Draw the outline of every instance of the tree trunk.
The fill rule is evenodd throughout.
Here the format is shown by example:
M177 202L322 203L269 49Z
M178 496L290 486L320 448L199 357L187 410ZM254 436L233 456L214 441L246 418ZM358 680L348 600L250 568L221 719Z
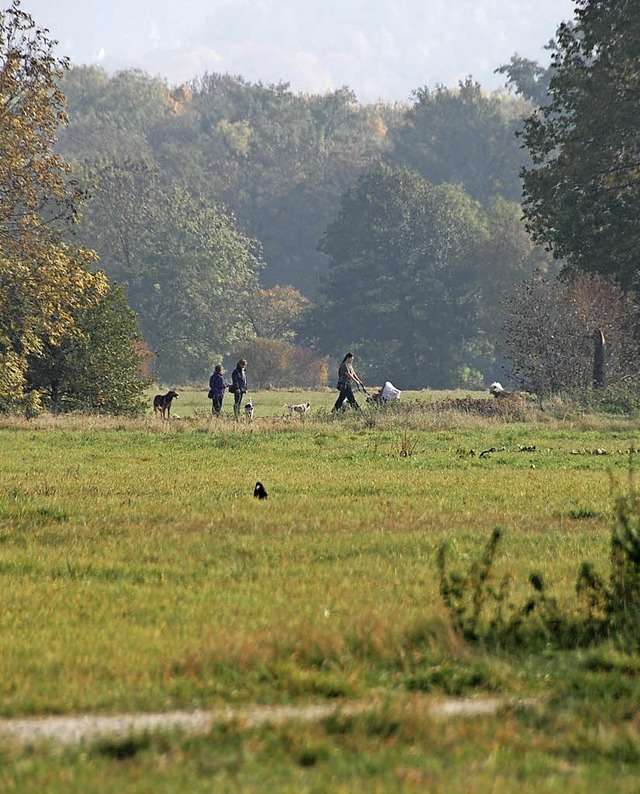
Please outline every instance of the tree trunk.
M601 329L597 328L593 331L594 345L593 372L593 386L596 388L602 388L606 385L605 362L605 339Z

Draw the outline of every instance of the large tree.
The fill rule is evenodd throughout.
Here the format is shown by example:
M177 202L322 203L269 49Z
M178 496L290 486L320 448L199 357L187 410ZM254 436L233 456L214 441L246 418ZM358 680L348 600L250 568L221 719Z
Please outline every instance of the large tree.
M136 312L146 343L157 353L156 372L164 380L176 383L198 382L209 376L213 363L241 341L254 335L249 310L251 296L257 293L257 276L262 264L258 246L238 230L234 217L222 206L178 183L163 186L153 165L145 159L121 161L100 161L85 170L92 188L80 229L101 256L101 264L109 278L122 285L130 305Z
M80 194L68 178L68 168L53 151L57 127L65 121L64 99L56 84L67 65L65 59L57 59L53 53L54 44L15 0L9 8L0 12L0 410L10 410L24 405L28 355L41 352L44 343L56 344L74 332L74 312L81 307L90 305L106 293L107 287L105 276L89 271L96 255L77 245L64 245L60 240L60 225L74 219Z
M475 333L478 296L475 289L478 262L477 255L488 234L481 208L460 188L449 185L432 186L413 171L382 166L359 179L343 197L339 216L327 229L320 249L330 257L329 275L324 284L324 299L315 315L324 346L336 355L342 349L352 348L368 362L367 376L378 380L396 379L406 388L429 385L435 387L450 386L465 363L469 344Z
M27 376L28 388L40 392L44 407L55 413L78 410L98 413L136 415L142 413L146 405L145 390L148 383L141 375L146 358L135 316L127 304L122 289L115 285L95 304L81 307L74 313L75 333L64 338L57 345L45 339L38 353L30 355Z
M521 281L536 270L549 271L548 255L532 243L522 224L520 206L498 198L484 208L459 186L430 184L414 171L382 166L359 179L343 196L339 216L327 229L319 247L330 257L329 274L323 285L323 298L306 323L306 339L315 337L318 344L336 357L352 347L367 367L367 376L379 382L395 378L404 388L423 387L477 386L494 379L501 366L503 302Z
M637 251L640 245L640 126L637 121L640 108L640 4L624 0L576 0L575 20L560 26L557 33L557 48L553 54L548 103L533 113L526 121L523 140L532 158L532 165L524 170L524 209L529 228L536 241L545 245L570 266L615 277L623 287L640 288Z

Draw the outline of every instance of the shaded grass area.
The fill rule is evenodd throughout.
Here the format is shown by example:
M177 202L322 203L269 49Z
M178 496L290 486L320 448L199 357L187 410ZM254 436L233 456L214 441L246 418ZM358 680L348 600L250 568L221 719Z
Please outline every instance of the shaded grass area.
M585 702L575 690L572 695L532 709L508 707L495 716L447 720L428 715L420 698L401 698L361 716L333 716L315 723L292 722L249 729L238 722L216 727L205 737L191 737L170 733L101 740L89 747L62 749L47 745L25 750L3 746L0 782L5 789L61 791L342 791L506 791L637 792L637 768L640 757L638 737L640 722L629 712L634 692L594 709L592 692Z
M85 751L5 748L4 784L36 789L45 778L62 789L65 766L72 765L75 790L135 788L143 780L149 789L206 790L213 780L219 789L327 790L501 790L489 783L545 780L560 790L624 790L638 756L638 660L607 648L568 652L539 648L507 653L469 646L450 627L438 593L437 549L447 538L459 564L474 560L494 526L503 527L504 541L496 569L514 573L514 598L524 597L530 572L539 569L558 603L571 610L578 567L586 558L606 573L611 523L610 472L626 472L637 432L631 424L575 426L545 423L441 425L436 429L368 428L359 416L333 422L279 423L268 429L246 424L132 422L83 426L77 419L0 427L0 709L3 715L209 708L224 704L332 701L384 696L390 705L376 715L328 723L247 730L240 725L217 729L208 738L142 737ZM481 694L538 695L541 709L445 726L422 713L411 697ZM271 496L262 503L251 497L256 478L264 482ZM615 767L620 789L605 785Z

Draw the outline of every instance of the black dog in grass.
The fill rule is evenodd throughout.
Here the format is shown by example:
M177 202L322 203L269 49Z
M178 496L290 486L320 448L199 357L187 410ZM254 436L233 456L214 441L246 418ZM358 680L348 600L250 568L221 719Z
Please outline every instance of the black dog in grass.
M171 390L164 395L156 395L153 401L154 415L160 413L162 418L169 419L172 400L178 398L179 396L175 391Z
M254 497L260 499L266 499L268 495L266 490L261 482L258 481L255 486L254 491Z

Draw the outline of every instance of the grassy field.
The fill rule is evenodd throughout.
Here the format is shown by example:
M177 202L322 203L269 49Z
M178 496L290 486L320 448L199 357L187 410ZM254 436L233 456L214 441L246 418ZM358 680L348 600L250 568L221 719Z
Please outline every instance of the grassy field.
M308 401L311 403L310 415L323 415L330 411L334 404L338 393L334 390L327 388L322 390L315 391L275 389L258 392L248 392L242 404L251 398L255 408L254 421L261 419L288 418L287 405L296 404ZM211 415L211 402L206 395L206 389L200 390L190 388L184 389L176 388L180 398L172 404L172 414L182 419L201 419ZM445 399L460 399L470 396L490 399L490 394L462 390L436 391L426 389L421 391L403 391L399 407L433 402ZM233 419L233 395L226 392L223 403L223 419ZM368 387L366 393L355 391L355 397L360 406L367 407L367 397L377 394L378 387ZM156 385L148 391L149 400L148 417L153 415L152 405L153 395L167 392L171 387Z
M564 611L575 609L575 580L581 561L590 560L607 576L612 517L611 476L624 484L638 436L635 422L530 411L518 421L500 421L460 411L429 411L434 393L406 394L395 409L329 417L336 392L265 392L254 395L255 421L213 420L205 392L182 392L173 421L64 417L0 423L0 598L3 605L0 638L0 712L5 716L148 711L233 705L374 700L380 704L370 715L254 729L232 724L197 739L171 734L73 749L3 747L0 787L18 790L207 791L211 790L372 791L508 791L636 791L640 753L640 657L605 646L573 650L544 646L502 649L467 643L453 631L438 591L437 550L448 539L455 565L464 568L479 556L494 526L504 528L495 574L512 573L514 603L527 598L529 574L539 572ZM423 698L488 695L537 698L536 709L510 708L498 716L443 722L428 715ZM284 404L310 398L313 408L307 420L282 418ZM262 503L251 496L256 479L264 482L270 497Z

